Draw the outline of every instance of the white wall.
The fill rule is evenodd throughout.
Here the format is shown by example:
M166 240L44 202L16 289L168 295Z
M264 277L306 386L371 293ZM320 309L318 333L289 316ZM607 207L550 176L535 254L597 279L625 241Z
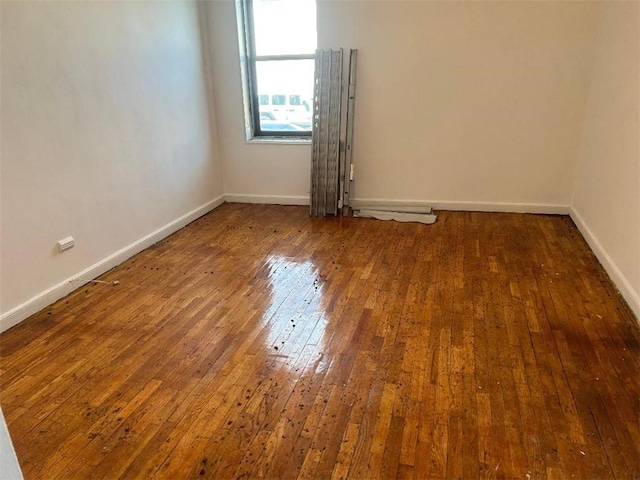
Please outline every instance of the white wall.
M235 3L230 0L206 2L207 19L209 24L209 43L213 60L213 90L216 107L220 149L224 172L224 191L229 200L278 203L308 203L309 194L311 149L309 144L299 144L291 145L246 143L245 134Z
M636 2L603 2L601 20L592 73L575 183L572 216L635 313L640 319L640 27L640 5Z
M501 210L524 204L524 210L568 211L582 123L597 22L597 6L588 2L486 2L318 1L319 48L358 48L358 73L354 141L355 199L419 200L442 206L486 209L502 204Z
M145 245L140 239L155 232L154 240L211 207L223 193L216 141L210 125L196 2L1 2L1 202L1 234L0 311L5 317L44 293L63 294L65 280L99 263L120 251L115 263ZM68 235L76 237L76 247L62 254L55 252L56 241Z
M598 7L590 2L476 2L348 1L318 0L318 47L323 48L359 48L354 154L356 173L354 196L356 200L427 202L437 207L536 211L568 213L597 27ZM214 96L216 103L225 192L232 199L265 201L307 200L309 189L309 145L269 145L245 143L235 8L233 0L207 2L214 71Z

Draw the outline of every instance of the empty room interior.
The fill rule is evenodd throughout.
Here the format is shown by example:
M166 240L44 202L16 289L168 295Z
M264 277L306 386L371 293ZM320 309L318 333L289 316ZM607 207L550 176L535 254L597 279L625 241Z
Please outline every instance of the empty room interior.
M640 3L633 1L354 1L350 0L62 1L0 1L0 479L267 478L271 479L640 478ZM314 205L321 201L331 208L318 214Z

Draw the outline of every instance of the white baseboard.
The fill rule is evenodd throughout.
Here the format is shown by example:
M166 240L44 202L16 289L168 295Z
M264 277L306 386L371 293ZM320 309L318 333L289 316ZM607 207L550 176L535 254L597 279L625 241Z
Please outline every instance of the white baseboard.
M224 196L226 202L237 203L271 204L280 205L309 205L310 201L308 196L289 196L267 195L256 195L234 194L227 194Z
M0 333L5 331L80 287L123 262L134 255L172 234L186 225L216 208L225 202L225 196L220 196L191 211L142 238L121 249L62 282L42 292L0 316Z
M44 291L0 316L0 333L7 330L88 282L123 262L129 258L175 232L196 219L216 208L225 202L295 205L309 205L309 198L300 196L278 196L230 194L220 196L193 210L146 236L125 247L66 280ZM634 289L576 210L568 206L539 204L517 204L497 203L422 201L409 200L355 199L351 202L353 207L364 205L370 206L421 207L430 206L437 210L454 210L488 212L537 213L546 214L569 214L580 231L638 319L640 319L640 295Z
M364 206L371 207L431 207L435 210L444 210L486 212L523 213L547 214L566 215L570 213L570 207L566 205L515 203L487 203L468 201L448 201L404 200L376 199L356 198L351 200L351 206L355 208Z
M437 210L473 211L482 212L502 212L568 215L571 208L567 205L508 203L488 203L457 201L440 201L406 200L376 199L357 198L351 200L351 207L355 208L364 207L374 208L376 207L419 208L430 207ZM224 199L228 202L264 204L295 205L309 205L309 196L248 195L244 194L226 194Z
M612 280L635 315L637 320L640 321L640 292L636 292L625 276L587 225L582 217L576 209L572 207L570 213L571 218Z

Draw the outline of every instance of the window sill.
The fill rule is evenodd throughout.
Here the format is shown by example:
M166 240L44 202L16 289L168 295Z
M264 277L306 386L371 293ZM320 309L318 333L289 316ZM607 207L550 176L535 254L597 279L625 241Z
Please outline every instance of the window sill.
M312 141L311 138L307 137L302 138L300 137L254 137L246 140L245 143L248 144L268 144L291 145L311 145Z

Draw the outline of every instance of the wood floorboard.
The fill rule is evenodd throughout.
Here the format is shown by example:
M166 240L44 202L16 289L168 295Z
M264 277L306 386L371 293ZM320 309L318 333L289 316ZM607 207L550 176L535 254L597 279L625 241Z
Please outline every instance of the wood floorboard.
M226 204L100 277L106 281L119 280L119 285L87 284L0 336L0 401L26 479L263 478L275 479L474 478L640 478L640 327L569 217L494 213L442 212L434 225L408 224L357 218L310 219L307 208L265 205Z

